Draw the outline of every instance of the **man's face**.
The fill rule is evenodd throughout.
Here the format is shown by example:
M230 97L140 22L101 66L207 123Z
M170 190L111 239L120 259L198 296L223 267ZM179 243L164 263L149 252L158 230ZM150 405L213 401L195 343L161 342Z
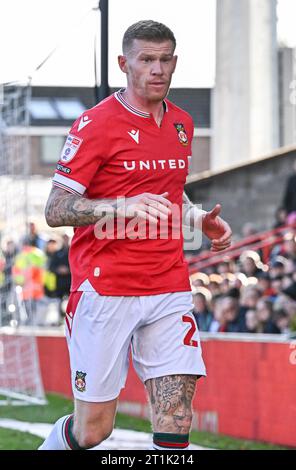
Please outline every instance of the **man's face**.
M251 310L251 309L246 312L246 314L245 319L247 328L250 330L254 330L258 325L258 320L257 315L255 310Z
M200 295L195 295L193 298L194 303L196 311L199 312L204 312L206 309L206 302L204 296Z
M236 303L233 299L227 298L226 298L222 300L221 305L222 310L224 318L228 321L226 322L230 322L235 320L237 316L237 307Z
M125 56L119 56L118 60L120 68L127 76L128 87L140 98L153 102L158 102L163 100L167 95L171 81L172 75L175 69L177 57L173 55L174 51L173 43L169 40L158 42L154 42L135 39L131 47Z

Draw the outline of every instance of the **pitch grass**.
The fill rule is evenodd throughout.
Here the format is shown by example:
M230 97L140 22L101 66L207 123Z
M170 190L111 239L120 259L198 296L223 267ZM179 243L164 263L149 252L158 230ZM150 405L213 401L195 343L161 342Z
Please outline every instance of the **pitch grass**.
M0 406L0 418L16 419L21 421L36 422L53 423L61 416L71 413L73 409L72 401L59 395L48 394L48 405L42 406ZM205 432L191 431L191 442L201 446L227 450L268 450L287 449L286 447L269 444L237 439L231 437ZM0 428L0 450L33 450L38 448L43 439L30 434L12 430ZM146 420L125 415L118 413L115 424L117 428L126 429L132 429L138 431L151 432L151 428L150 423Z

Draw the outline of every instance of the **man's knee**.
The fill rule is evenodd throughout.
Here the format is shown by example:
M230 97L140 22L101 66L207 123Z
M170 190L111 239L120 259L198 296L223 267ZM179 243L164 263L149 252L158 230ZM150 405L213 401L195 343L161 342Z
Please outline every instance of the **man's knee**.
M87 424L84 426L79 426L79 423L74 431L76 440L81 448L90 448L98 445L105 440L110 436L113 430L112 424L107 424L99 423L95 425L93 424Z
M83 448L90 448L96 446L109 437L113 430L116 409L117 399L108 402L98 403L92 403L75 400L75 407L73 433L78 445Z

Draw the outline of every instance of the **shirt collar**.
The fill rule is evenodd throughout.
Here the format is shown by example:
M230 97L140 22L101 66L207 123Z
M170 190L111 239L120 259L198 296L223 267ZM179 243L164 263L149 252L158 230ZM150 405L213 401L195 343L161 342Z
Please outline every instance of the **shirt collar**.
M148 118L150 118L150 113L144 112L140 110L139 110L131 105L124 99L123 94L123 92L126 90L123 88L118 91L114 93L115 98L119 101L119 103L132 113L141 117ZM165 112L168 112L168 106L166 101L164 99L163 104L163 105Z

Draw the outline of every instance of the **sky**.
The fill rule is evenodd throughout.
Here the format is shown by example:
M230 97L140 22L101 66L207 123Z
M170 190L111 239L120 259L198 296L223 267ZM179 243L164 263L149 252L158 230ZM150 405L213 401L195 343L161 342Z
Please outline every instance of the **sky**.
M99 14L92 9L98 2L94 0L0 0L0 82L24 79L31 75L33 85L65 85L92 86L94 82L93 50L95 31L99 31ZM153 19L165 23L173 30L177 40L178 65L173 80L172 87L210 87L214 85L215 67L215 24L216 0L109 0L109 85L114 86L124 86L125 78L117 67L117 56L121 51L121 38L127 27L140 19ZM280 42L292 47L296 45L296 31L294 19L296 18L296 0L278 0L278 37ZM56 51L40 69L36 71L37 67L56 46Z

